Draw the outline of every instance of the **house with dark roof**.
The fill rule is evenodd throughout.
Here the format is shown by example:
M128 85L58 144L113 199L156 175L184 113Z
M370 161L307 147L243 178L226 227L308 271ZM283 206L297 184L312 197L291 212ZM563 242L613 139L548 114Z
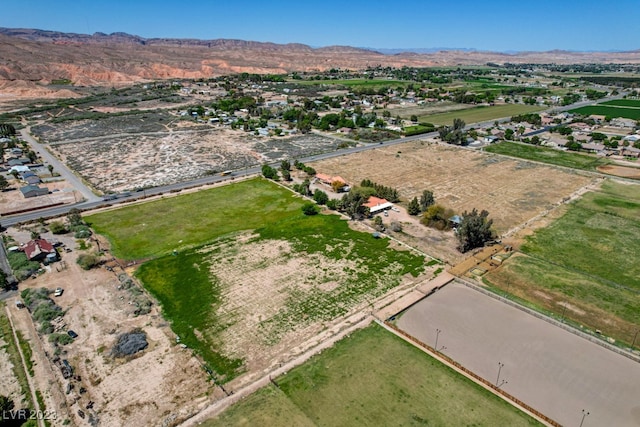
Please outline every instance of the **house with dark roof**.
M37 197L38 196L45 195L49 194L49 190L46 188L42 188L36 185L28 185L24 187L19 188L25 198Z
M31 185L36 185L41 183L42 182L39 177L34 174L22 179L28 184Z

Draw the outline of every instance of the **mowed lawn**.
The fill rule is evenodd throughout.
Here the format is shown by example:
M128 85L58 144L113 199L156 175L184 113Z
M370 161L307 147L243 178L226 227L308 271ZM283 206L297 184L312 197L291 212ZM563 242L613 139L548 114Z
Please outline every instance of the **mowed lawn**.
M228 409L216 418L202 424L207 427L228 426L392 426L418 425L441 426L521 426L540 424L514 407L377 325L373 325L349 336L297 368L276 379L279 389L272 385L260 390Z
M418 121L432 123L436 125L452 125L454 119L458 118L464 120L466 124L469 124L497 119L543 110L545 107L516 104L506 104L504 105L472 107L468 109L436 114L420 116Z
M173 251L200 245L228 233L241 230L250 230L268 223L273 223L298 214L304 201L290 192L263 179L253 179L211 189L112 210L88 216L85 219L96 231L109 239L113 253L117 257L128 260L161 256Z
M548 227L537 231L522 244L521 251L528 257L515 257L494 273L488 275L487 280L494 284L559 315L596 329L602 330L604 334L630 344L640 325L640 265L635 261L640 253L640 186L606 181L601 190L588 193L576 202L570 205L566 213ZM564 305L569 303L569 308L565 310Z
M589 155L563 151L546 147L537 146L528 144L504 141L497 144L493 144L484 148L487 152L515 157L560 166L576 169L591 171L596 171L597 167L612 163L607 159Z

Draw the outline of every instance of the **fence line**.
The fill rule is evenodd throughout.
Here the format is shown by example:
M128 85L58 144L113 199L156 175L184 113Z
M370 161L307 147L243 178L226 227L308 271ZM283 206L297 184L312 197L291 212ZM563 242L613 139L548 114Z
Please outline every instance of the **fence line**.
M537 417L552 426L556 427L560 427L561 424L538 411L524 402L513 396L497 386L476 374L463 366L443 353L439 352L432 347L409 334L388 322L384 322L384 326L392 330L399 335L430 353L437 354L439 358L444 359L448 364L452 365L457 369L464 372L467 375L471 377L476 381L491 389L494 393L499 394Z
M640 363L640 357L636 355L609 343L599 338L582 331L546 315L524 306L516 302L481 287L459 277L457 277L457 281L468 287L529 314L563 329L580 337L590 341L607 349L630 359L636 362Z

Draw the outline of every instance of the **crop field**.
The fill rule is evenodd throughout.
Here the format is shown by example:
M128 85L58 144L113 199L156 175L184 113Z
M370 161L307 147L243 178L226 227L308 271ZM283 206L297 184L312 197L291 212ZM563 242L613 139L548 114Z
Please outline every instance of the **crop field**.
M493 144L484 148L487 152L515 157L575 169L597 172L598 167L607 165L611 163L609 159L589 155L563 151L546 147L504 141L497 144Z
M357 185L366 178L398 190L403 203L420 196L425 189L433 191L436 202L457 212L486 209L494 220L494 226L500 234L526 221L589 183L590 178L551 167L451 146L415 141L346 156L314 162L313 166L318 172L342 176L350 183ZM424 249L429 254L434 248L430 242Z
M389 240L373 238L370 234L352 230L347 222L336 215L304 216L300 210L304 200L273 183L256 179L214 189L102 213L86 218L96 230L108 236L116 255L127 259L154 258L140 266L136 274L145 286L161 303L164 316L171 321L173 330L187 346L195 350L215 373L218 381L230 381L242 372L255 372L279 362L279 358L319 332L336 319L368 306L374 299L401 284L412 283L425 269L424 258L411 252L392 249Z
M542 110L544 107L515 104L504 104L506 105L487 106L483 106L450 112L420 116L418 121L432 123L438 125L452 125L454 119L458 118L463 120L469 124L503 118L525 113L529 113Z
M613 118L619 117L632 119L636 120L640 120L640 108L624 107L619 107L611 105L597 104L599 105L581 107L576 109L570 110L571 113L586 115L600 115L609 116Z
M300 426L347 425L369 426L392 425L432 425L436 426L469 425L506 426L539 425L537 422L499 398L377 325L373 325L349 336L297 368L276 379L279 389L271 385L246 398L217 417L204 423L206 427L252 425L293 425Z
M640 251L640 188L633 184L624 184L606 181L600 190L587 193L582 198L570 205L566 213L546 228L540 229L527 238L521 249L524 255L514 256L500 268L488 274L485 278L490 283L538 306L578 325L584 325L593 330L599 329L604 334L630 345L640 325L640 266L631 261Z
M606 105L627 107L640 108L640 100L634 99L619 99L617 100L613 100L600 103L599 105Z

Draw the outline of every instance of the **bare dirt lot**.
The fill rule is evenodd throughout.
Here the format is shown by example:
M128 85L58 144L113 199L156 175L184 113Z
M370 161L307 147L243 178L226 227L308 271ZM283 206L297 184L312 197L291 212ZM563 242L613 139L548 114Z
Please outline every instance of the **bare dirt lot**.
M321 161L312 164L318 172L342 176L350 183L356 185L366 178L387 186L397 188L404 203L419 195L426 189L434 192L436 202L459 213L475 208L488 210L498 233L502 233L538 214L590 182L590 178L551 167L506 158L481 152L421 141L415 141Z
M637 399L640 374L638 363L470 288L458 283L452 283L412 307L398 320L398 326L422 341L433 346L438 334L438 347L442 352L489 381L494 381L509 393L564 425L580 425L583 408L590 413L583 425L637 426L640 422L640 406Z
M135 299L131 291L123 288L116 274L122 274L122 270L110 271L100 268L87 271L81 270L75 260L79 251L73 236L55 236L73 252L63 252L62 261L50 265L42 275L21 283L21 289L46 287L52 290L60 286L65 290L61 297L51 297L65 312L61 322L56 324L62 333L71 328L79 335L72 343L62 347L59 358L68 360L74 370L74 378L64 379L52 345L46 335L37 334L27 309L17 310L11 300L9 303L17 329L22 331L30 342L36 363L36 387L42 392L48 410L57 411L59 418L52 423L59 426L68 417L77 425L85 425L90 418L97 419L100 425L173 425L203 408L208 400L224 393L214 387L190 350L177 346L174 334L154 306L149 314L135 316ZM138 328L146 333L148 348L134 355L122 358L112 356L111 351L119 335ZM29 232L10 229L18 242L29 240ZM66 394L68 383L74 387ZM78 410L84 411L84 420L79 415ZM94 251L96 242L90 242ZM93 401L93 408L86 408Z
M131 190L137 187L157 186L189 180L212 173L249 167L286 158L291 159L320 152L335 150L342 142L336 139L315 135L303 135L275 138L259 137L242 132L210 127L205 130L189 129L140 134L126 134L95 138L87 138L51 145L51 149L71 168L101 191L114 191Z
M640 168L629 167L609 165L600 166L596 169L600 172L616 176L627 178L636 179L640 179Z

